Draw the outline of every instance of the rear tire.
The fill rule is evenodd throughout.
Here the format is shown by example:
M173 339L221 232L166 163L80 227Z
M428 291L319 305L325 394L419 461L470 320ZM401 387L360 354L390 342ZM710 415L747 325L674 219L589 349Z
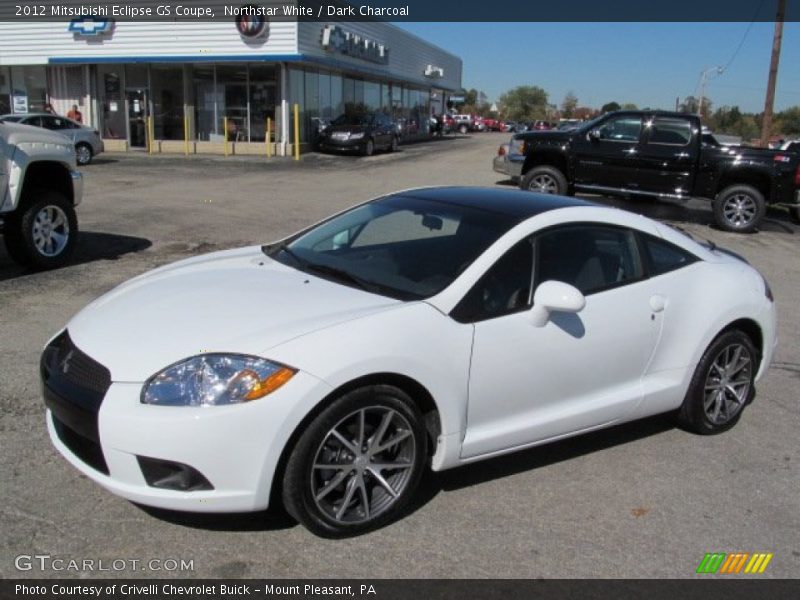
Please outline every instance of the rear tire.
M372 156L374 152L374 142L371 138L366 141L363 151L364 156Z
M391 152L395 152L398 150L399 142L397 136L393 136L390 144L389 151Z
M282 480L282 497L285 508L294 518L316 535L333 538L353 536L378 528L395 519L405 508L415 492L427 458L427 437L421 413L410 397L401 389L388 385L373 385L348 392L336 399L310 423L291 450Z
M85 143L78 143L76 146L76 161L78 165L83 166L90 164L92 160L93 156L93 152L91 146Z
M740 330L730 330L719 335L708 347L697 366L678 416L679 422L688 429L702 435L710 435L724 432L733 427L738 421L744 408L755 396L754 378L758 368L758 356L757 351L750 337Z
M7 221L4 241L10 257L20 264L38 270L52 269L61 266L67 262L74 250L78 233L78 225L74 207L62 194L52 191L35 191L31 193L37 199Z
M749 185L732 185L722 190L717 196L713 203L713 211L716 224L723 230L732 232L747 233L754 231L762 221L766 211L766 204L763 194L755 188Z
M548 194L567 195L568 191L568 185L565 175L558 169L551 166L539 166L533 168L524 175L520 182L520 188L529 191Z

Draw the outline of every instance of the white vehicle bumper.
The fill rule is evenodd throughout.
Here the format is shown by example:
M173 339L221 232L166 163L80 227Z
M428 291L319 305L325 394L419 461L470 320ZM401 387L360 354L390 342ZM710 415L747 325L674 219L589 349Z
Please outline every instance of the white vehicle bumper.
M73 205L75 206L79 205L82 200L84 184L83 183L83 178L81 173L77 171L71 171L70 173L73 189Z
M268 506L273 478L281 453L294 430L308 410L331 391L329 386L310 375L299 372L285 386L264 398L244 404L214 407L164 407L145 405L140 402L141 384L113 383L104 397L98 415L100 447L108 469L107 475L86 463L58 433L52 412L47 410L47 426L53 445L79 471L111 492L134 502L159 508L195 512L241 512L263 510ZM137 457L153 458L189 466L196 470L214 487L210 490L186 491L159 488L148 484Z

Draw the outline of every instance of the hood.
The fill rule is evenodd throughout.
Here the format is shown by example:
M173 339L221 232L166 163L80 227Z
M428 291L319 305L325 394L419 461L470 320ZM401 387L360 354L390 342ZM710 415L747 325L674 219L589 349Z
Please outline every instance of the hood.
M554 130L535 130L514 135L515 139L523 139L529 142L535 143L538 141L568 141L576 133L575 130L564 131Z
M68 323L69 333L76 346L109 369L114 382L142 382L169 365L204 352L230 352L263 356L280 360L279 356L271 356L267 350L298 336L399 305L399 301L346 286L293 269L266 257L257 246L206 255L164 267L138 277L116 288L87 306Z

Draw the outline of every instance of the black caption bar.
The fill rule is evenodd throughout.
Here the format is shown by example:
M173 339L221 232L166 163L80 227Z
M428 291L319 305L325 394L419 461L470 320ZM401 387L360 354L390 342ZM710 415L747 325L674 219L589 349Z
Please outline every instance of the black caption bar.
M369 20L447 22L725 22L775 21L779 0L571 0L567 2L555 2L551 0L437 0L433 3L429 0L199 0L117 0L34 0L30 1L2 0L0 4L0 21L61 21L83 15L120 21L166 20L211 21L234 18L246 10L250 16L279 20L327 21L331 20L358 21ZM787 0L785 21L800 21L800 1Z
M772 600L794 600L800 596L800 580L775 580L714 578L687 580L335 580L218 580L212 579L200 580L112 580L0 580L0 599L67 600L93 598L105 600L119 600L135 598L199 600L239 599L256 598L264 599L387 600L467 600L508 600L519 598L542 600L572 598L586 600L613 598L619 600L646 598L650 600L696 600L768 598Z

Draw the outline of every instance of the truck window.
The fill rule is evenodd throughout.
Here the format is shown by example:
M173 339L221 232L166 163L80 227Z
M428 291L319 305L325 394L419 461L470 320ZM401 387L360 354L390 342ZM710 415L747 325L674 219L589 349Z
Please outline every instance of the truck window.
M634 142L638 142L641 130L641 118L637 116L621 116L611 119L602 124L599 128L600 139L607 141Z
M671 145L687 145L691 140L692 135L690 122L684 119L657 117L648 124L647 128L649 133L648 140L648 144Z

